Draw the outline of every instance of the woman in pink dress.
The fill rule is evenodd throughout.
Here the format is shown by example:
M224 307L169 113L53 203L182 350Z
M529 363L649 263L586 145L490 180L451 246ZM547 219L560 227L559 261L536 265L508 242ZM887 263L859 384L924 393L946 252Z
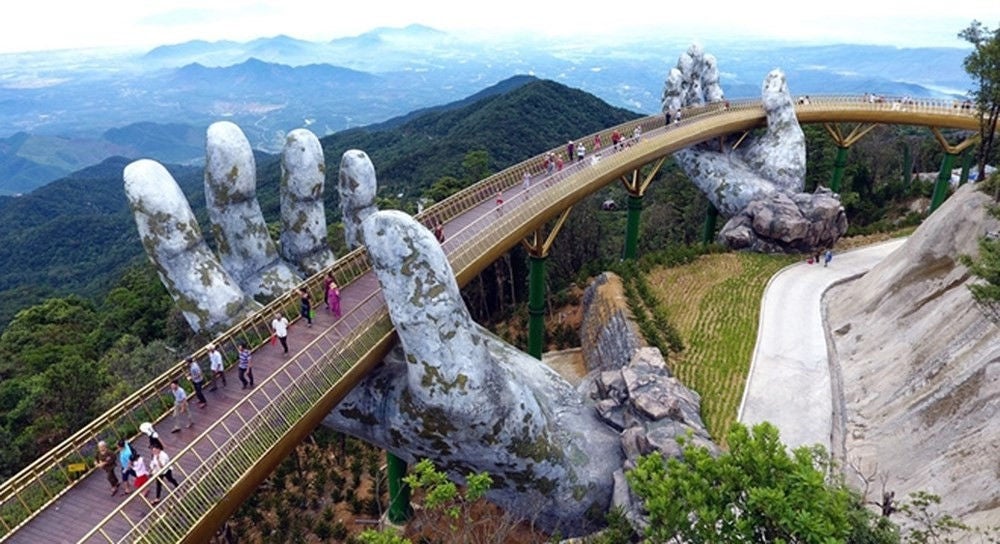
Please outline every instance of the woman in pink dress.
M341 306L340 291L336 282L331 277L331 281L328 287L326 296L328 305L331 312L337 318L341 317Z

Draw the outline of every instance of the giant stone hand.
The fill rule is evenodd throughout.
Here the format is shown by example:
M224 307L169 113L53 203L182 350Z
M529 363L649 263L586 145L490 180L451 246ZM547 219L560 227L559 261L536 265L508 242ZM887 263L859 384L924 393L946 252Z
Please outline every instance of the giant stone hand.
M763 133L749 137L734 149L732 142L707 142L676 152L673 158L725 218L730 218L720 233L720 241L731 247L767 251L810 251L823 247L831 247L847 229L846 216L837 196L822 187L813 194L803 193L806 169L805 137L797 120L793 103L783 72L774 69L765 79L762 88L762 100L768 124ZM724 102L716 59L693 44L679 59L676 67L671 70L666 81L662 101L663 111L674 117L685 107Z
M326 424L380 446L411 462L426 456L459 478L470 472L488 471L495 483L487 496L516 516L531 519L544 528L574 535L588 530L587 510L603 512L610 504L614 472L621 469L624 458L619 434L598 419L592 403L546 365L509 345L473 321L463 301L450 264L432 233L411 217L399 211L379 211L362 222L363 238L399 337L399 349L368 376L326 419Z
M126 167L123 174L125 190L142 242L162 281L195 331L213 331L224 329L267 301L294 288L305 276L312 275L333 263L334 255L326 244L327 226L323 204L325 164L321 146L315 135L303 128L288 133L281 157L282 171L280 193L282 227L280 253L269 234L256 197L255 160L249 143L242 131L232 122L217 122L207 129L204 184L209 218L218 253L218 259L208 247L191 207L173 178L161 164L147 159L135 161ZM364 208L365 203L353 203L354 194L342 195L352 207ZM364 168L364 160L357 158L352 163Z

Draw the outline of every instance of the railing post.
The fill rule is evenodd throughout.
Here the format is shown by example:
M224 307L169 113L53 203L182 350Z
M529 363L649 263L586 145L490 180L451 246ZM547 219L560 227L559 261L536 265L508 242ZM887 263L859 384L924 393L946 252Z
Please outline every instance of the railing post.
M957 155L953 153L945 152L943 157L940 171L933 192L929 213L932 213L942 204L946 197L950 183L951 173L955 159Z
M643 206L643 195L629 194L627 198L628 205L626 235L623 256L623 260L634 260L637 256L639 231L641 214Z
M405 461L391 453L387 451L387 472L390 500L388 514L389 521L395 524L405 523L412 516L412 508L410 504L410 489L403 479L406 473L407 466Z

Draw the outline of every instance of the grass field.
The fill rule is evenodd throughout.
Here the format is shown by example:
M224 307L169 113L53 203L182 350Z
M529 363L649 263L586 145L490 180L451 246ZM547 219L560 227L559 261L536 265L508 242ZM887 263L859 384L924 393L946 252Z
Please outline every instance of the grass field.
M667 311L668 319L680 333L686 349L680 353L671 353L669 364L675 375L687 386L698 392L702 398L701 413L708 430L717 443L724 444L726 435L735 420L747 378L757 334L762 295L769 279L782 268L805 257L790 255L768 255L749 253L720 253L700 256L694 263L673 267L657 267L648 274L649 283ZM839 241L837 247L840 251L871 244L909 233L910 229L891 234L879 234L846 238Z
M685 351L670 356L670 368L684 384L698 392L702 398L702 416L709 431L717 443L724 443L724 438L735 419L746 381L756 339L762 294L769 278L783 267L796 261L799 257L738 253L704 255L691 264L675 267L654 269L648 276L649 282L665 307L671 322L679 331L686 347Z

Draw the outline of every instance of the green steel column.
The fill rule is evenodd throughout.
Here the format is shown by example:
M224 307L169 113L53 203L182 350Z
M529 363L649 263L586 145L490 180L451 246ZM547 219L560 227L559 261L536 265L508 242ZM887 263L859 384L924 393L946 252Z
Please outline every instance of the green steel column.
M966 148L963 152L963 159L961 173L959 183L961 185L967 182L969 177L969 172L971 168L974 158L971 152L971 148Z
M405 523L412 514L412 508L410 504L410 491L408 486L403 480L407 469L406 462L391 453L387 452L387 466L390 501L388 513L389 521L395 524Z
M902 178L904 188L908 190L910 188L912 180L913 160L909 145L904 145L904 154Z
M947 194L950 182L951 172L956 155L951 153L946 152L943 158L941 168L934 189L929 212L934 212L943 202Z
M529 276L529 301L528 306L529 312L528 335L528 354L538 359L542 358L544 339L545 278L545 263L546 257L532 255L528 258L530 263Z
M628 210L626 236L623 257L624 260L632 260L636 259L637 253L639 230L643 201L641 196L629 194L628 199Z
M706 246L712 243L714 239L719 212L715 206L710 202L705 217L702 239L702 244Z
M841 188L841 183L847 162L848 147L837 146L838 148L834 163L834 171L830 186L831 190L836 193L839 193Z

